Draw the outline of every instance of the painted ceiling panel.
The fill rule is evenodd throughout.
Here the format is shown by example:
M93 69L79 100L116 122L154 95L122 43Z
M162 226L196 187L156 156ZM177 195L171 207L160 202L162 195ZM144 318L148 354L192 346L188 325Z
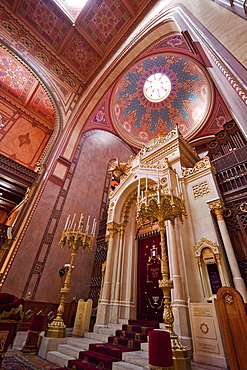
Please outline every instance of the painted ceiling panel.
M0 84L1 90L0 95L4 97L6 95L11 99L11 103L19 105L23 109L25 109L27 113L37 118L41 123L45 125L49 123L49 127L53 130L55 122L54 109L49 98L47 93L44 88L31 72L15 57L2 47L0 47Z
M71 66L73 68L78 71L86 78L90 70L94 66L95 62L99 60L100 58L99 54L95 51L87 41L83 38L79 32L75 31L70 40L66 49L62 54L62 56Z
M89 1L79 14L74 23L53 0L12 0L12 2L2 0L6 5L6 10L12 11L11 15L6 12L2 14L2 25L11 37L13 37L13 44L22 52L21 48L32 52L33 56L38 58L40 62L44 64L52 70L58 71L63 79L64 83L75 79L71 76L64 77L67 64L69 63L70 67L70 74L72 73L84 84L88 82L95 71L99 69L102 65L103 60L107 59L112 49L122 41L126 37L131 25L139 16L152 0L99 0ZM51 59L56 60L51 66ZM17 39L22 48L17 44ZM28 30L32 31L30 36ZM72 82L76 85L76 80ZM18 22L15 21L18 16Z
M81 17L76 24L80 26L92 43L94 43L103 51L108 48L110 43L112 43L115 39L119 37L119 32L130 20L131 16L127 9L122 1L106 0L104 1L100 0L96 0L93 5L93 6L89 8L88 12Z
M67 18L57 6L55 6L53 2L49 0L28 1L22 0L24 1L19 1L18 8L18 12L25 20L30 27L35 29L46 41L49 45L56 49L58 49L63 40L71 25Z
M44 145L44 141L46 137L46 133L39 127L34 127L32 120L27 119L25 116L21 115L18 118L18 123L11 126L11 130L6 131L4 136L1 141L1 153L10 158L14 160L31 169L35 169L35 164L39 159L37 155L37 152L41 145Z
M37 83L37 81L33 75L14 57L4 49L0 47L0 85L1 89L15 99L20 103L23 103L27 98L30 91Z
M43 87L39 85L35 93L32 97L28 106L29 110L36 113L36 115L42 117L44 121L45 119L45 125L48 126L52 129L54 128L54 109L50 100L46 92Z

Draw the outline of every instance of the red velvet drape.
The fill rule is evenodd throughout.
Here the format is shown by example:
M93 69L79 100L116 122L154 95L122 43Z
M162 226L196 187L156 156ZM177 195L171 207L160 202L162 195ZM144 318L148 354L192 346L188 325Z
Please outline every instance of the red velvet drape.
M138 293L137 316L137 320L149 320L162 321L163 307L163 300L162 302L163 295L162 291L159 287L158 280L162 278L160 268L161 267L160 260L161 255L160 242L160 235L154 235L149 237L138 241Z

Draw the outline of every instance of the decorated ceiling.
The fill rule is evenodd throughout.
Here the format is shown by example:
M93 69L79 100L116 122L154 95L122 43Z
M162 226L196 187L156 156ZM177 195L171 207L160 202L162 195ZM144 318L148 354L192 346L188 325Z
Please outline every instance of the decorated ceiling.
M55 120L54 108L50 98L45 89L40 82L30 70L14 56L2 47L0 47L0 120L0 139L1 153L10 158L35 171L37 162L54 130Z
M0 112L2 116L1 139L1 147L4 154L30 168L35 170L35 163L44 150L54 130L56 117L54 107L56 102L65 116L76 103L83 91L107 60L126 39L131 32L130 26L141 21L142 17L154 3L154 1L118 0L98 0L88 1L82 10L61 8L58 4L60 0L10 0L2 0L0 7L0 34L3 44L8 43L9 48L19 56L19 60L2 47L0 51L1 69L0 82L2 86L1 98L5 100ZM103 96L84 126L84 130L100 127L117 134L134 148L139 148L150 139L162 133L169 132L176 124L186 137L194 139L196 134L201 137L211 135L218 131L230 117L216 90L212 85L198 53L195 55L184 37L180 33L172 36L165 35L159 42L143 53L127 67L108 93ZM147 98L144 91L145 82L155 73L161 73L169 79L169 92L163 100L157 102ZM50 89L56 88L57 99L52 106L52 99L38 79L38 75L48 80ZM29 63L25 65L20 62L21 58ZM14 118L17 110L18 118Z
M112 99L112 118L117 130L122 135L129 141L132 141L133 145L147 142L160 134L165 134L170 131L177 125L181 133L185 136L191 134L204 122L210 111L212 98L212 90L206 72L193 60L186 56L176 53L154 54L137 62L124 74L116 85ZM156 84L162 79L162 76L167 77L169 86L166 95L159 97L160 91ZM149 76L153 76L157 74L157 80L151 81ZM150 97L145 95L145 91L150 92ZM154 93L157 93L157 97L153 99ZM149 90L145 89L147 82Z
M67 13L58 5L58 1L48 0L0 0L4 7L0 7L0 19L3 33L14 38L13 47L17 47L24 54L31 52L33 58L43 65L53 74L69 85L75 85L79 81L84 84L88 82L93 74L97 71L119 43L126 38L131 31L131 25L136 22L139 16L145 14L150 3L155 4L155 0L88 0L80 13L74 9L75 13L69 8Z
M160 134L166 133L177 125L182 133L191 141L203 138L210 138L221 129L223 124L231 119L230 115L217 90L211 83L205 68L204 60L176 25L173 30L170 19L169 33L158 32L159 36L146 43L144 49L140 50L138 43L149 39L149 35L157 28L162 27L162 22L144 33L142 21L158 0L88 0L82 10L63 7L59 5L60 0L1 0L0 11L0 154L14 162L16 166L23 165L22 171L37 171L43 166L36 165L41 161L44 166L43 160L55 145L67 139L76 126L75 135L96 128L107 130L117 135L137 151L150 139ZM165 94L162 99L153 99L153 82L156 87L156 93L159 94L156 83L159 78L163 81ZM120 73L114 73L118 60L124 63ZM105 86L108 76L107 87L102 87L103 92L98 94L97 87ZM135 41L129 45L127 41L132 34ZM132 48L136 50L133 57L128 55ZM28 184L24 186L20 193L22 197ZM143 32L137 33L139 25Z

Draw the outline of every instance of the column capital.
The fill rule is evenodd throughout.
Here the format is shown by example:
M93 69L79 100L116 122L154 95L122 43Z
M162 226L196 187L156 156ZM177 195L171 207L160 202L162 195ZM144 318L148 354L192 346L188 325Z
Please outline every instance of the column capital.
M215 200L209 201L207 203L209 208L216 216L218 221L224 219L223 214L225 207L223 201L219 198L217 199L213 199Z
M113 238L115 233L119 232L121 229L122 224L118 223L114 221L112 221L107 223L107 230L109 233L110 234L110 238Z

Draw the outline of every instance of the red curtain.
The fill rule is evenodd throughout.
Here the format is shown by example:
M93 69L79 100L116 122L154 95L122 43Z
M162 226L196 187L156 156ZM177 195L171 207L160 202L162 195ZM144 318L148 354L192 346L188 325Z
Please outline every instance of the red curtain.
M138 242L138 293L137 316L137 320L149 320L162 321L163 311L163 294L159 286L158 280L162 279L161 272L161 258L160 235L154 235L144 239L140 239Z

